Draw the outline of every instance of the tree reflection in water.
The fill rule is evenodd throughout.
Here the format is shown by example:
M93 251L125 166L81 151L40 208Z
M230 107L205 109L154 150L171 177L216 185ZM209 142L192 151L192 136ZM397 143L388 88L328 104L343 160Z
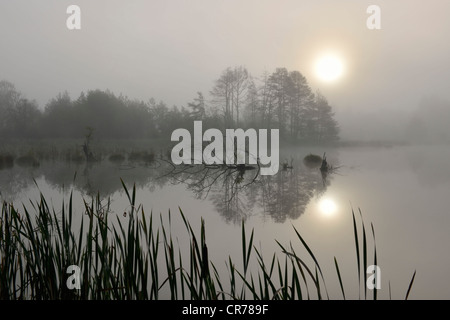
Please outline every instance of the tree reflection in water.
M238 223L255 214L262 214L275 222L283 223L288 219L296 219L302 214L313 197L320 197L326 190L330 183L333 171L324 172L316 168L307 168L302 161L295 161L291 159L291 165L283 165L278 173L272 176L260 176L258 167L246 167L219 165L210 166L200 165L187 165L179 167L169 163L169 170L162 177L170 177L171 183L185 183L192 192L199 198L207 198L211 200L220 214L227 222Z
M202 165L187 165L175 166L168 160L159 159L148 163L127 163L119 165L106 161L89 163L53 162L42 162L38 168L11 168L0 170L1 200L12 201L26 188L40 178L44 178L46 183L60 191L78 190L84 195L95 197L99 193L102 198L107 198L122 190L121 179L128 183L136 184L136 187L153 191L156 187L163 188L169 184L185 184L195 197L210 200L227 223L239 223L253 215L261 215L275 222L281 223L289 219L297 219L304 211L312 198L321 196L330 184L333 172L322 172L317 168L306 167L300 158L292 158L289 165L282 164L278 173L272 176L262 176L258 166Z

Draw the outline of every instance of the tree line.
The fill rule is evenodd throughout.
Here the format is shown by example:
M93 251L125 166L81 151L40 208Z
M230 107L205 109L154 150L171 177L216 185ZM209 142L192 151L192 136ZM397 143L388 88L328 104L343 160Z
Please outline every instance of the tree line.
M320 92L313 92L304 76L298 71L289 71L285 68L278 68L271 74L266 73L258 80L253 77L244 66L226 68L214 83L207 98L200 92L184 106L168 107L166 103L152 99L145 101L134 99L108 91L96 90L81 93L77 99L72 99L67 92L61 93L49 101L42 110L35 101L27 98L15 88L14 84L7 81L0 81L0 138L80 138L84 136L87 128L92 128L97 138L112 139L130 139L169 138L174 129L181 128L192 129L194 120L202 120L204 128L257 128L280 129L280 139L295 142L329 142L339 139L339 128L332 109L327 100Z

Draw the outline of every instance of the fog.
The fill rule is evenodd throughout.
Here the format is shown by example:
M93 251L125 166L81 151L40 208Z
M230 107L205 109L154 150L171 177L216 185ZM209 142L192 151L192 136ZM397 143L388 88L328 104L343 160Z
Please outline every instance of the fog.
M244 298L239 292L262 293L261 299L309 298L324 294L333 298L363 298L402 299L412 286L411 298L450 298L450 281L448 193L450 186L450 89L450 0L395 0L130 0L0 0L0 202L0 270L0 298L66 299L71 298L174 298L185 297ZM170 228L150 240L146 230L135 229L133 220L155 212L155 224L168 220ZM73 292L63 267L83 266L83 290ZM372 273L363 269L371 264L382 267L382 289L368 288ZM128 227L128 236L111 233L112 247L107 246L107 220ZM313 265L302 261L279 246L311 253L306 243L311 244ZM236 271L247 284L265 283L266 288L234 287ZM199 241L183 241L183 235L194 235L187 221L200 228ZM272 258L274 281L268 278L262 256ZM313 281L303 290L303 265ZM182 266L183 254L190 254L191 269ZM71 220L73 202L74 224L64 222L66 206ZM37 215L36 229L26 211ZM144 290L146 279L152 280L151 290ZM44 211L51 208L54 214L49 220ZM72 247L75 238L85 249ZM245 247L257 249L251 258ZM75 225L85 217L90 224ZM246 241L243 230L253 230ZM181 251L172 246L172 234ZM160 244L160 257L152 256ZM94 215L99 227L92 230ZM248 260L255 264L247 271ZM204 243L206 229L208 246Z
M195 97L198 91L203 92L206 99L216 80L227 67L244 66L255 79L261 79L264 72L273 73L278 66L301 72L307 79L313 91L320 90L332 106L341 129L340 135L342 140L402 140L411 129L410 122L427 108L422 103L427 96L443 101L450 100L447 87L450 80L449 65L450 48L448 41L450 3L445 0L435 0L424 5L423 1L290 1L208 1L204 0L184 1L135 1L128 3L121 1L75 1L81 9L81 30L68 30L66 9L72 1L32 1L19 0L0 2L0 36L2 40L0 55L0 80L7 80L29 99L35 99L42 110L49 101L66 90L72 99L89 90L109 90L115 94L146 101L151 98L164 101L168 106L184 106ZM314 60L325 50L332 50L342 57L345 67L343 78L331 83L322 82L313 71ZM381 30L370 30L366 27L367 7L375 3L381 7Z

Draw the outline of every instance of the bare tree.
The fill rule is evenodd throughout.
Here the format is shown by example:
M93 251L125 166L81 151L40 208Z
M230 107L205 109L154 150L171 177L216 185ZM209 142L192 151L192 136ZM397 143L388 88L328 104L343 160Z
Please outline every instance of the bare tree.
M232 69L230 67L224 70L221 75L216 81L215 85L210 92L213 98L213 103L222 111L224 119L224 123L226 127L234 127L235 125L239 126L241 119L241 110L247 99L248 91L253 80L245 67L240 66Z

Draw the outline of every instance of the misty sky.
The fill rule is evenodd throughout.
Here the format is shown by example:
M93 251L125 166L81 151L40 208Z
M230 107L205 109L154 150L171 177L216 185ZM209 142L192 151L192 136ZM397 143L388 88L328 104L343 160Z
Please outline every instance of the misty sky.
M375 139L398 133L399 123L404 123L423 97L431 95L450 100L450 44L448 40L450 28L450 0L349 1L323 0L218 0L124 1L0 0L0 79L12 82L27 98L36 99L41 107L59 93L66 90L76 99L82 90L100 89L144 100L153 97L170 105L185 105L195 97L197 90L207 94L222 71L229 66L244 65L257 79L264 71L273 72L277 66L298 70L306 76L313 90L320 89L335 109L342 128L342 136ZM337 53L344 59L345 73L343 78L333 83L326 83L319 80L313 69L314 60L327 49ZM80 5L82 14L81 30L71 31L66 28L66 9L71 4ZM367 7L373 3L381 7L381 30L366 29Z

